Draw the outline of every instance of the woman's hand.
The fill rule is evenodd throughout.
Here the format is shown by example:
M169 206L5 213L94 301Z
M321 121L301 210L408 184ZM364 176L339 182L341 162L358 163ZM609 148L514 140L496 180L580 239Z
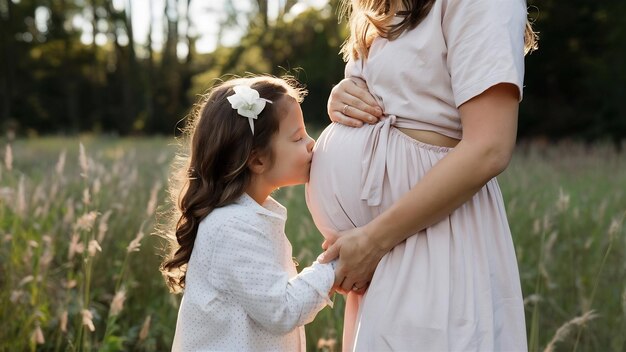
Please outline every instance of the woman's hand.
M328 114L331 120L346 125L356 127L360 127L364 122L372 124L378 122L382 114L382 109L378 105L376 101L369 91L365 82L358 78L350 77L352 78L346 78L341 81L332 89L327 106Z
M356 228L339 233L336 239L319 258L321 263L326 263L338 257L339 257L335 286L339 292L346 293L351 291L360 294L364 292L372 278L380 259L388 252L377 246L371 241L363 228ZM329 240L324 243L329 244Z

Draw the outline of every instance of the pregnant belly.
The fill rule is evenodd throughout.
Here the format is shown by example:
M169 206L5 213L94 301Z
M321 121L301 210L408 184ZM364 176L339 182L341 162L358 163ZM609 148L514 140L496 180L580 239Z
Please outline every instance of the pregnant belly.
M311 166L310 179L306 189L307 204L317 227L325 237L333 237L336 231L340 231L367 224L378 211L374 208L368 206L367 202L361 199L363 176L363 161L366 157L364 148L372 131L373 126L365 126L358 128L353 128L338 124L332 124L323 131L317 141Z

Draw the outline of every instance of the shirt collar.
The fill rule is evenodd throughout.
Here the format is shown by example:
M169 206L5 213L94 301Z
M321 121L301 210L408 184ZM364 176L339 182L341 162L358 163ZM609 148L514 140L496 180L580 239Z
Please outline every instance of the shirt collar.
M270 196L269 196L262 205L258 203L251 197L245 192L234 202L246 207L252 209L259 214L277 218L286 221L287 213L287 209L282 205Z

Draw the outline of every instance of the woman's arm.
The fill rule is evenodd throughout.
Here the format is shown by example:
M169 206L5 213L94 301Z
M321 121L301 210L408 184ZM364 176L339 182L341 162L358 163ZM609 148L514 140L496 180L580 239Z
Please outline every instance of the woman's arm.
M364 227L342 232L321 258L322 262L341 257L337 268L338 282L343 290L351 290L354 284L358 287L362 287L369 282L380 259L395 246L419 231L441 220L472 197L477 192L491 179L503 171L509 163L516 139L518 108L518 89L512 84L503 83L494 86L463 104L459 108L463 125L463 137L457 146L442 159L406 194L388 209Z

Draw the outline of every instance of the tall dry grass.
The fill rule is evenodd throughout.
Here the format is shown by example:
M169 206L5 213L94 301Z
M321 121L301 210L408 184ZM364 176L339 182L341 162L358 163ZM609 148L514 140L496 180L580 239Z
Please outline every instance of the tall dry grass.
M169 163L175 151L169 139L120 139L83 136L77 139L57 138L12 141L0 140L0 247L0 351L133 350L161 351L169 349L173 335L179 298L169 294L158 271L161 240L151 234L164 201ZM515 242L525 300L530 351L623 351L626 347L626 232L624 224L626 202L626 157L607 146L586 147L578 144L564 144L557 146L520 145L508 170L499 177ZM321 237L315 228L304 203L303 187L281 189L275 196L290 210L286 231L293 244L294 255L303 267L313 261L320 252ZM343 298L336 297L335 309L325 308L307 328L308 350L340 350Z

